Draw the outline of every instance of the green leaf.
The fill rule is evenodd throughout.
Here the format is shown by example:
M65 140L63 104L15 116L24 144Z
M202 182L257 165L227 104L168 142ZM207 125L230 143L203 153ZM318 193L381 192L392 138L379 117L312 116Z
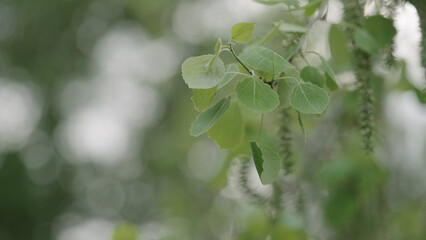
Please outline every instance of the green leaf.
M303 26L297 25L298 24L287 23L281 22L279 26L279 31L281 32L288 33L286 32L299 33L304 33L308 32L309 29Z
M258 45L262 45L266 43L275 35L279 28L280 23L276 23L275 22L274 27L262 40Z
M348 225L352 220L353 222L359 212L357 199L351 196L350 192L348 190L344 191L336 191L329 196L325 203L323 209L325 218L330 225L337 228L341 228Z
M237 72L239 72L239 68L238 65L234 64L229 64L226 69L224 78L222 80L219 84L218 89L222 88L223 87L229 83L231 81L237 76Z
M232 39L238 42L242 43L248 40L249 40L253 33L255 23L248 23L242 22L244 23L239 23L233 26L232 28L231 35Z
M351 57L351 55L348 46L348 39L346 35L338 26L334 25L332 25L329 32L329 39L330 49L332 57L333 62L337 64L335 65L341 66L350 63Z
M212 128L208 129L208 135L215 140L222 149L228 149L236 147L241 141L243 137L244 133L244 123L242 115L240 109L239 105L234 101Z
M138 235L138 230L133 225L126 223L116 225L113 237L113 240L136 240L139 238Z
M279 154L273 151L269 148L261 144L254 141L250 141L253 157L254 162L261 181L264 185L273 183L273 182L277 177L281 167L280 166L281 160Z
M391 19L384 18L384 17L380 15L375 15L377 16L373 16L366 18L364 24L368 32L375 40L378 45L379 48L382 48L393 43L393 38L394 38L396 34L396 30Z
M221 38L218 38L217 42L215 46L215 55L217 56L219 55L222 44Z
M289 97L293 89L298 83L296 79L289 78L289 79L280 80L278 83L278 88L277 92L279 96L280 102L280 106L284 107L288 107L290 106L290 102Z
M314 14L317 9L321 6L322 2L322 0L309 0L309 3L303 7L305 10L305 14L306 16L310 16Z
M330 75L329 72L326 72L325 74L326 84L329 90L333 91L337 90L339 86L338 85L336 81L334 76Z
M237 84L235 89L237 96L241 103L251 110L258 113L263 113L271 111L275 109L279 104L279 98L276 92L272 90L270 86L264 83L256 77L249 77L251 78L246 78L242 81Z
M290 60L298 51L300 48L300 41L297 41L298 42L294 44L284 53L283 57L287 60Z
M373 54L378 52L379 48L379 46L375 39L365 30L360 28L356 28L354 31L354 40L357 45L363 50L369 53L371 53Z
M229 107L230 105L230 101L231 97L227 97L222 99L213 106L198 115L194 122L192 124L190 130L190 134L195 137L199 136L210 129L218 120L222 115Z
M191 57L184 61L182 65L182 75L184 80L189 88L204 89L212 88L217 85L223 78L225 74L225 69L223 61L217 56L213 55L201 55L203 56Z
M326 83L327 87L332 91L336 90L338 87L338 85L336 79L335 74L333 70L324 57L318 54L317 54L319 57L323 67L325 69Z
M323 77L318 71L316 68L309 66L307 66L303 68L300 75L301 77L305 82L309 82L314 84L320 87L323 87L325 82L324 78Z
M201 111L205 110L208 106L209 107L213 100L216 94L217 88L217 86L215 86L215 87L207 89L193 89L193 95L191 99L193 101L194 107L196 110Z
M290 95L290 104L297 110L303 113L310 114L321 114L326 108L329 103L329 97L327 92L319 87L310 83L303 83L295 86Z
M426 91L425 89L421 90L418 89L414 87L413 86L414 90L414 91L420 103L425 104L426 104Z
M256 46L247 49L239 55L239 58L253 69L270 73L274 75L283 72L294 70L294 68L289 62L279 55L271 50L260 46Z

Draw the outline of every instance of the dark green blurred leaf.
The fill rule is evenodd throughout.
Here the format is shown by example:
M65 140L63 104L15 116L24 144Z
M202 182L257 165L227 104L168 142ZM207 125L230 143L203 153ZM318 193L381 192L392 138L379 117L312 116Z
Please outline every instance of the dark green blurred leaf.
M368 17L365 21L364 23L366 28L368 32L376 41L379 47L382 48L393 43L393 38L394 38L396 34L396 30L391 19L384 18L384 17L380 15L375 15L377 16Z
M323 87L325 83L325 81L323 77L318 71L316 68L309 66L307 66L302 69L300 76L305 82L309 82L314 84L320 87Z
M358 208L357 207L357 201L355 195L348 191L337 191L330 195L327 200L324 207L324 211L325 217L329 224L334 227L339 228L343 227L351 222L355 217L357 213Z
M357 45L363 50L369 53L374 54L378 52L379 48L379 46L376 41L368 32L363 29L359 28L356 28L354 31L354 40Z
M213 138L221 148L226 149L233 148L240 144L244 134L244 120L241 113L239 105L234 101L215 124L213 127L208 130L209 137Z

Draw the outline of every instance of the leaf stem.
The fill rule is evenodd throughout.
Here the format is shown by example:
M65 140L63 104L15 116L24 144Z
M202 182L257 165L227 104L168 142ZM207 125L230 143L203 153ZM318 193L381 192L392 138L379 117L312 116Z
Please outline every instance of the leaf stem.
M245 74L240 72L226 72L226 74L237 74L242 75L247 77L251 77L252 75Z
M288 76L283 77L275 78L274 80L290 79L295 79L298 83L302 83L302 82L299 78Z
M300 55L300 56L305 63L309 66L310 66L310 64L306 58L305 57L303 53L301 52L299 52L298 55Z
M231 44L229 44L229 49L231 53L238 62L243 66L246 71L252 75L254 74L250 71L250 70L239 58L236 54Z
M314 26L316 22L320 20L326 12L327 10L328 12L328 0L324 0L318 12L318 14L314 19L309 22L307 27L309 30ZM297 51L297 52L300 51L306 39L306 34L305 34L300 38L299 43L300 43L298 48Z

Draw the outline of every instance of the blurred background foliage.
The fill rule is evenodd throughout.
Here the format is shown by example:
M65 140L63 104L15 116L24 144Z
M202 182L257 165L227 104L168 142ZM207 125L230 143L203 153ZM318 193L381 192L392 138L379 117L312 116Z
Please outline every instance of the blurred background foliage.
M261 196L269 196L271 189L261 185L254 169L250 164L250 179L239 179L239 170L246 163L219 149L210 138L191 138L187 129L197 113L192 109L191 94L181 78L180 65L185 58L212 52L216 38L229 39L229 31L233 24L244 21L257 22L256 33L259 37L271 28L270 22L280 20L306 25L303 15L286 11L285 7L267 6L248 0L124 0L0 0L0 240L77 240L224 239L287 239L424 239L426 235L426 192L425 165L426 110L417 97L415 85L419 86L424 76L420 67L418 19L414 7L408 4L400 7L394 17L397 30L395 54L401 62L389 70L380 65L376 67L375 86L378 90L377 150L374 157L366 157L361 149L357 120L357 97L353 92L353 74L347 71L339 74L339 81L345 90L334 93L327 114L320 119L304 119L309 141L304 142L295 122L293 126L297 175L299 179L305 208L299 210L293 191L294 179L288 179L285 208L272 222L267 204L256 204L241 185L250 184ZM329 57L327 33L330 23L322 21L307 36L306 47ZM342 14L340 1L331 1L327 21L338 22ZM282 45L294 38L289 34L281 34L268 44L283 53ZM274 115L265 117L266 135L275 135ZM256 121L247 131L256 131Z

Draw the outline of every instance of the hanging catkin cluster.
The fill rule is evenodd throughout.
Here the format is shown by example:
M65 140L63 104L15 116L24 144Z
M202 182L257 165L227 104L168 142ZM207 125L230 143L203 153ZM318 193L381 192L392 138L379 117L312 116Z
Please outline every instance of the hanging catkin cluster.
M409 0L409 2L413 4L415 6L419 16L421 33L422 34L421 43L421 59L423 68L426 69L426 1L424 0ZM426 81L424 84L425 89L424 89L423 93L426 97Z
M419 16L420 21L420 25L422 36L421 45L422 49L421 54L422 60L422 64L426 69L426 37L425 39L426 33L426 1L424 0L409 0L409 2L413 4L416 8Z
M292 157L292 142L291 144L292 139L290 127L291 121L291 117L289 113L289 109L287 108L281 108L278 113L279 128L278 132L279 138L279 142L280 152L283 162L283 167L287 175L293 171L293 165L294 165Z
M248 159L249 158L245 156L240 158L242 161L239 170L239 184L242 191L249 199L252 202L262 205L268 202L269 198L259 193L254 189L250 186L249 179L250 169L252 165L251 161Z
M367 153L371 153L374 149L372 138L374 130L373 101L373 92L371 79L371 69L372 63L370 55L354 44L353 45L353 61L355 74L359 85L359 92L361 100L360 119L359 117L360 126L364 147ZM364 16L363 12L363 8L359 1L349 0L342 0L344 7L344 21L358 26L361 23ZM353 30L348 28L347 33L353 40Z

